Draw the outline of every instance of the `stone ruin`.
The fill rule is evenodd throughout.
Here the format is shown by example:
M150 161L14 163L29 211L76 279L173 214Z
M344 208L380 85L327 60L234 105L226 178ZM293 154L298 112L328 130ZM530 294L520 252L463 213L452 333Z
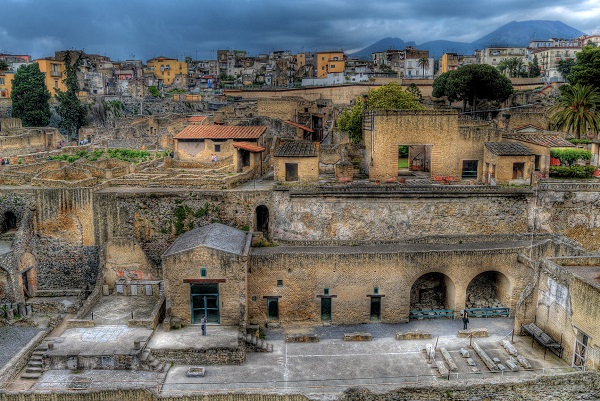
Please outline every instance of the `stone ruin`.
M410 308L416 310L425 310L446 309L446 286L442 275L434 273L429 273L416 280L411 289Z
M503 304L499 298L498 289L498 282L496 274L481 274L473 279L467 288L466 308L492 308L507 307Z

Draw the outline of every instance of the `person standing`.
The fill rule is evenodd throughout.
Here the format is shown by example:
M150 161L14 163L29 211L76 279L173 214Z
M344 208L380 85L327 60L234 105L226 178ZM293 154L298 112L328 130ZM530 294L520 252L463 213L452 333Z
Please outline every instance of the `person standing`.
M467 330L467 328L469 321L469 316L467 310L464 310L462 317L463 325L463 330Z
M201 319L201 324L202 336L206 336L206 323L207 321L205 316L204 315Z

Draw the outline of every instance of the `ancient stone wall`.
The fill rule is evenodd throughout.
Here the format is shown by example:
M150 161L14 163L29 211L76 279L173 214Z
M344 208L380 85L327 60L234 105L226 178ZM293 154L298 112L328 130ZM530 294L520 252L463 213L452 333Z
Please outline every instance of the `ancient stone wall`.
M465 307L468 285L480 274L486 272L497 272L499 285L504 286L506 307L514 309L521 293L534 276L534 271L518 262L518 255L522 252L530 253L525 242L508 242L500 248L497 244L411 245L404 244L343 247L298 247L252 248L248 272L249 322L260 324L267 322L267 298L278 297L280 321L285 323L298 322L318 323L321 319L321 296L332 296L332 323L337 324L369 323L370 319L370 295L381 295L381 321L388 323L404 322L408 320L408 313L411 308L411 291L418 279L429 273L440 273L445 279L446 292L438 306L459 311ZM556 248L549 240L534 245L536 255L554 254Z
M424 236L456 234L507 234L524 233L530 230L530 206L532 195L529 190L516 189L506 192L493 192L497 190L481 187L441 187L428 189L376 186L362 188L356 187L338 191L325 189L321 191L285 190L274 191L271 229L272 237L277 240L294 241L325 241L329 240L352 241L379 241L402 240Z
M112 188L94 193L94 215L96 235L98 246L115 237L132 238L140 245L151 261L160 266L161 256L182 232L214 222L218 222L238 228L246 227L253 231L256 226L256 206L264 205L271 209L271 200L270 191L241 191L237 192L184 189L159 190L150 188L131 191L122 191Z
M536 213L535 230L541 233L559 233L577 241L588 251L597 252L600 248L600 210L598 206L600 199L600 184L593 181L573 181L560 182L555 181L543 182L538 185L535 200Z

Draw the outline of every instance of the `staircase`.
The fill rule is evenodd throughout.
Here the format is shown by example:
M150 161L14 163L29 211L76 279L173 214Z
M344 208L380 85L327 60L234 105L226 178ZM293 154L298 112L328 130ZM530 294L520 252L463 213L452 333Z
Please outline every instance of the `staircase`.
M244 340L247 345L252 345L250 346L259 352L273 352L273 345L262 339L258 338L252 334L246 334L245 336L240 332L239 338Z
M35 349L25 368L25 373L21 374L21 379L25 379L36 380L40 378L44 372L43 363L43 358L48 349L47 343L42 343Z
M159 372L163 372L166 365L151 355L151 349L147 347L143 351L140 356L140 361L142 362L142 366L147 368L147 370Z

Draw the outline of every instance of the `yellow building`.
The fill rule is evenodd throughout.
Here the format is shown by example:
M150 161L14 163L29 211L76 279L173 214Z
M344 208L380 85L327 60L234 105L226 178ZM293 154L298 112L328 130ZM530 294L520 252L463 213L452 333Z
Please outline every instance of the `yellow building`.
M10 94L12 90L12 81L14 78L14 73L12 72L0 72L0 98L10 98Z
M335 51L331 52L317 52L317 78L326 78L329 73L340 73L344 72L345 68L345 59L343 51Z
M148 68L153 72L154 76L158 81L158 86L171 86L177 81L177 83L183 86L187 85L188 66L186 62L161 56L148 60L147 64Z
M65 83L62 81L64 80L65 66L64 62L56 60L52 58L47 58L43 59L39 59L35 61L39 66L40 71L45 74L45 82L47 88L53 96L57 95L57 89L63 91L67 90Z
M440 73L442 73L450 71L455 70L458 68L459 64L459 55L456 53L444 53L441 59L441 68Z

